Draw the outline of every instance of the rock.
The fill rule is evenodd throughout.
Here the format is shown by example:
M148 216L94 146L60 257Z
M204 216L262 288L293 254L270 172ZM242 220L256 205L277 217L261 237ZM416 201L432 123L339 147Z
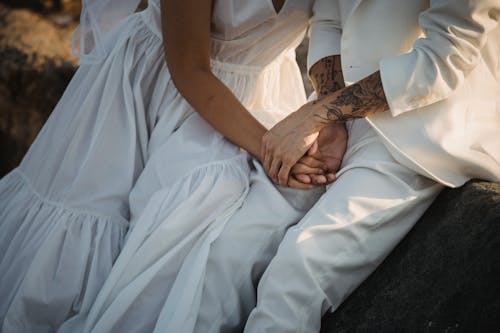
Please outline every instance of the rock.
M60 26L30 11L22 9L12 9L0 3L0 60L0 116L0 177L17 165L54 107L76 69L77 59L72 56L70 48L72 31L77 23Z
M337 332L361 333L394 332L500 332L500 183L492 183L477 181L471 181L461 188L444 190L409 234L394 250L374 273L345 301L337 311L324 317L322 333Z
M57 12L60 13L69 14L75 17L79 16L81 8L81 0L0 0L3 3L11 7L22 8L28 8L35 11L45 13Z

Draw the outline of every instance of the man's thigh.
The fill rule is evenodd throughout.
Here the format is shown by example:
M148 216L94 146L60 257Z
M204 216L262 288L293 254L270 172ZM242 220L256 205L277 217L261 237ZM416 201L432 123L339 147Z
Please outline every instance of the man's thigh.
M335 309L377 266L410 229L432 202L443 187L429 179L418 175L413 171L395 161L374 132L364 120L349 125L350 136L348 147L338 178L298 224L288 229L279 248L259 284L257 308L252 312L246 332L286 332L286 328L274 326L285 322L294 332L315 332L318 328L320 315L330 308Z
M230 331L242 326L248 314L255 305L255 291L258 281L267 265L274 255L284 234L289 227L297 222L317 200L324 191L323 187L308 191L276 187L265 174L260 165L256 164L251 174L250 191L243 205L231 218L226 224L224 230L211 246L207 264L202 300L195 331L200 332L219 332Z

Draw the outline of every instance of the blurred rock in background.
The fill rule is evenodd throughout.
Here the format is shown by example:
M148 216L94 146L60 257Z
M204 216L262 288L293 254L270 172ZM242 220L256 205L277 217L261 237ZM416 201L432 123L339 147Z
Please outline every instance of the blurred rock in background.
M46 14L54 12L60 14L70 15L76 18L79 16L81 8L81 0L1 0L1 2L13 8L22 8L29 9Z
M71 36L77 21L67 19L61 23L24 8L11 8L0 3L0 175L4 174L17 165L61 96L76 68L77 60L72 55L70 49ZM26 2L38 9L44 2L30 1ZM54 18L59 18L55 13L51 13ZM16 0L16 4L24 2Z

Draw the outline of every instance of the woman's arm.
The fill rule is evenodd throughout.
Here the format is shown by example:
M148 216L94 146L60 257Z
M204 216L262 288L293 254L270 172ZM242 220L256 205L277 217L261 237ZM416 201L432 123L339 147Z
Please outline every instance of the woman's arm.
M166 61L174 83L181 94L199 114L227 139L246 150L260 160L260 150L261 140L266 130L243 106L226 86L216 77L212 74L210 66L210 31L212 0L161 0L161 13L163 36L163 42L166 53Z

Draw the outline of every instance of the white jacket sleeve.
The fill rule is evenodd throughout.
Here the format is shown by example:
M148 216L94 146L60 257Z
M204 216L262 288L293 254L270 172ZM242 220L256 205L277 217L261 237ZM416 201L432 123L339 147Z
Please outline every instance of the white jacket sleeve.
M316 62L325 57L340 54L341 26L340 14L339 10L338 1L332 0L315 0L313 7L313 15L310 22L309 43L309 47L307 61L308 72Z
M500 19L500 0L431 0L429 9L422 13L419 18L419 23L426 36L417 40L414 44L411 52L403 55L382 59L380 63L381 76L384 89L393 116L440 101L449 97L457 87L461 85L468 74L478 63L481 59L481 49L488 40L488 32L497 27Z

